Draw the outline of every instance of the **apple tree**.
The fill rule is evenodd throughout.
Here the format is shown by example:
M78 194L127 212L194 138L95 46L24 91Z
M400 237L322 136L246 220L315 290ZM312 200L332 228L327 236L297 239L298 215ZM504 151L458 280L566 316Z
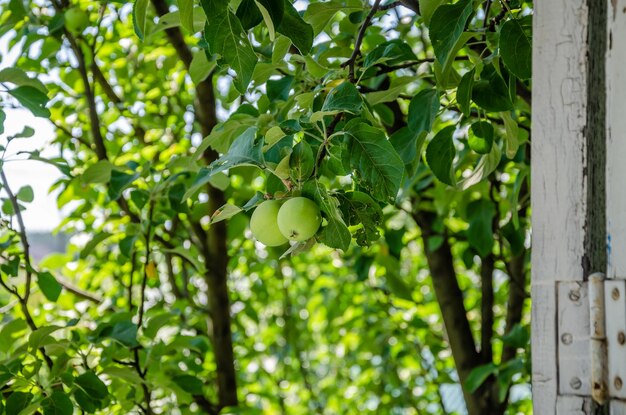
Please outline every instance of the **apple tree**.
M295 1L285 0L0 0L0 38L18 58L0 71L0 134L17 106L54 124L56 157L43 157L41 151L11 153L12 142L33 136L30 127L2 142L0 253L0 306L3 312L0 333L0 414L153 413L264 414L453 413L456 390L469 414L528 413L528 361L529 151L532 3L526 1L362 0ZM14 160L55 165L62 177L52 186L64 218L58 230L72 236L65 252L33 260L22 213L35 196L29 187L13 188L6 174Z

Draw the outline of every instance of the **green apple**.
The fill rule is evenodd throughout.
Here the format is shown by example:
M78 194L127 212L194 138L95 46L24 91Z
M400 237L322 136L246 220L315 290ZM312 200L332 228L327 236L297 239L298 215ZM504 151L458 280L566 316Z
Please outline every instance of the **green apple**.
M67 10L64 15L66 28L73 34L79 34L83 32L89 25L89 21L88 14L84 11L76 7L74 7Z
M316 203L309 199L304 197L295 197L285 202L279 210L277 219L280 232L288 239L292 241L304 241L314 236L319 228L321 223L321 217L320 210Z
M277 216L281 207L281 202L274 200L269 200L261 203L254 211L251 218L250 225L253 236L260 242L267 246L278 246L287 242L287 240L280 231L277 222Z

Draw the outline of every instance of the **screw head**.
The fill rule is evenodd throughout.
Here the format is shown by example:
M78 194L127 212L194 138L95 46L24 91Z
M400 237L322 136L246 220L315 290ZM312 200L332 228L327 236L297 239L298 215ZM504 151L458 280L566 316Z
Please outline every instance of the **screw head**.
M626 333L625 335L624 331L620 331L618 334L617 338L618 342L620 345L624 345L626 342Z
M577 390L581 388L582 384L582 381L577 377L573 377L570 381L570 385L573 389Z
M572 334L568 333L564 333L561 337L561 340L563 344L568 345L572 343L573 342L573 338Z
M614 380L614 385L617 390L621 390L623 383L622 384L622 379L618 376L616 376Z
M580 291L578 290L570 290L569 295L569 299L572 301L576 302L580 300Z

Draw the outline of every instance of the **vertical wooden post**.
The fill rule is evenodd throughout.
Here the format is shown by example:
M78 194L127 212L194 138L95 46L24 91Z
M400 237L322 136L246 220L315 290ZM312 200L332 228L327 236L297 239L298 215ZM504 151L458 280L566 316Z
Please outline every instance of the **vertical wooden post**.
M580 359L589 359L589 338L580 333L580 327L564 328L565 335L558 339L559 325L557 318L559 308L567 307L563 295L558 296L558 282L571 287L583 282L591 272L606 272L605 215L605 129L604 60L606 33L606 5L594 0L547 0L535 2L533 40L533 117L532 140L532 202L533 210L532 295L533 303L532 316L533 388L534 413L543 415L562 414L592 414L595 410L590 397L574 394L560 395L560 389L577 389L589 379L559 379L558 354L559 342L581 354ZM577 307L588 312L588 307Z
M606 169L607 191L606 195L607 209L607 250L608 254L607 277L618 280L626 279L626 107L624 103L626 95L626 0L611 0L607 9L608 24L608 42L606 58L607 110L607 146ZM626 362L623 344L613 331L610 336L607 332L607 345L611 350L609 354L609 390L619 396L623 395L623 389L616 390L619 385L617 378L624 373ZM626 415L626 402L612 399L610 406L610 415ZM624 329L624 320L618 325L613 317L611 322ZM622 311L626 299L620 297ZM612 285L619 286L617 281Z

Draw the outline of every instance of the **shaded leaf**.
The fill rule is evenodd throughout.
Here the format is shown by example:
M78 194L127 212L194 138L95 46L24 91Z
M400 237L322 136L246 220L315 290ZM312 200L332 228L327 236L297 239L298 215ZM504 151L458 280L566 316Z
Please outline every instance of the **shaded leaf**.
M195 376L189 375L177 375L171 379L182 389L188 393L195 395L203 395L203 385L202 381Z
M68 395L61 391L54 391L52 394L45 398L41 403L43 410L43 415L72 415L74 411L73 410L73 405Z
M293 6L289 0L284 0L284 14L281 23L277 29L278 32L288 37L296 48L303 54L308 54L311 49L313 42L313 27L304 21L298 12Z
M105 399L108 395L108 391L107 387L101 379L92 371L88 371L75 378L75 383L86 392L89 397L95 400L101 400Z
M530 19L512 19L505 22L500 29L499 48L502 60L511 73L521 79L527 79L531 78L532 70L532 43L530 35Z
M472 370L464 383L465 389L470 393L474 393L485 381L490 375L497 373L497 366L493 363L489 363L487 364L478 366L473 369Z
M335 111L346 111L357 115L361 110L363 101L361 95L353 84L349 82L343 82L331 90L326 97L326 98L322 107L322 111L328 112Z
M382 210L376 201L375 201L368 195L362 192L354 191L355 192L337 193L336 197L339 199L342 215L348 226L360 226L355 233L357 243L362 246L367 246L376 241L380 238L378 227L382 219Z
M455 155L455 150L452 138L456 126L448 126L438 132L429 144L426 150L426 160L431 170L438 179L444 183L449 185L454 186L456 181L453 172L453 163Z
M440 106L439 93L434 89L424 89L412 98L409 105L408 116L408 126L414 133L418 134L424 131L426 132L430 132Z
M475 68L472 68L471 70L464 74L458 86L457 92L456 96L459 107L465 116L469 116L470 114L471 99L473 86L474 82Z
M432 44L436 57L440 63L445 63L450 53L462 35L467 21L473 10L471 0L461 0L454 4L439 6L434 12L430 20L429 33Z
M234 80L235 86L240 93L245 93L250 82L258 59L251 45L246 33L237 17L228 10L227 4L217 0L202 0L201 3L209 21L205 28L204 39L208 43L210 53L219 55L223 61L233 69L237 75Z
M372 196L382 201L388 201L396 197L403 175L403 164L402 160L382 131L363 122L358 118L346 124L346 134L350 164L362 181L362 185L370 191Z
M29 405L32 400L34 395L32 393L15 391L11 393L6 400L6 414L18 414L25 408Z
M31 86L21 86L17 88L9 90L9 94L16 98L20 103L22 105L33 113L34 116L47 118L50 117L50 112L46 107L48 100L47 95L36 88Z

